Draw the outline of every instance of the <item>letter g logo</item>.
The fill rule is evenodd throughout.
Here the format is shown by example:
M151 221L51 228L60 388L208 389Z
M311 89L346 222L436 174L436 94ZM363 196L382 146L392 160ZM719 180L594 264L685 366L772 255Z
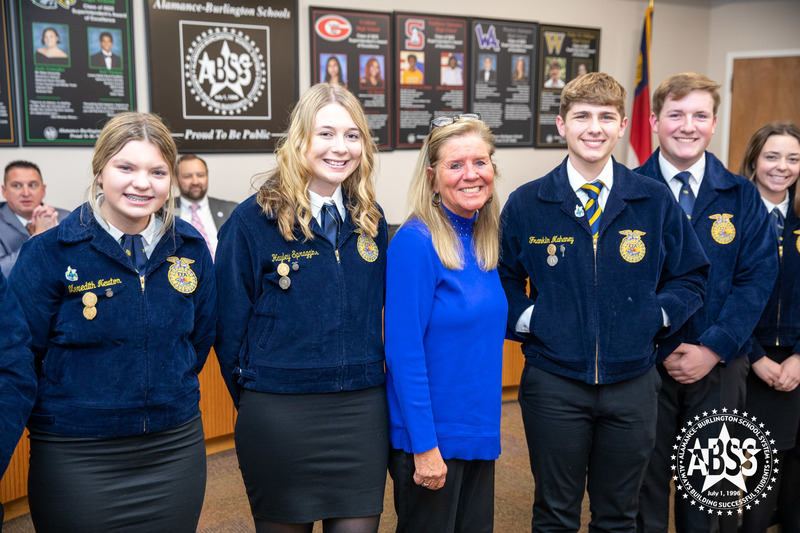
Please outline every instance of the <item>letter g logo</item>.
M318 19L315 25L315 31L320 37L326 40L336 42L341 41L349 37L352 32L352 26L348 20L338 15L327 15Z

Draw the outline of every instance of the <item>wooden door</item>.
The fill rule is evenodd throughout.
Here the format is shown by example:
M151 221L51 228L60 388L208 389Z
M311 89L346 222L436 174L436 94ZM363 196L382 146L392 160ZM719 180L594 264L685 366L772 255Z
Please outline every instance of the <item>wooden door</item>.
M727 166L729 170L738 173L747 144L754 132L769 122L776 120L792 121L800 126L800 101L797 90L800 85L800 55L779 57L741 58L734 60L731 87L731 112L729 145Z

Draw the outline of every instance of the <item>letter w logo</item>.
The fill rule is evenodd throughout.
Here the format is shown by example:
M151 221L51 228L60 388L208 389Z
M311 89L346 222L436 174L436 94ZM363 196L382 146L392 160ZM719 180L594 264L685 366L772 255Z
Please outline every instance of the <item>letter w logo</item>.
M494 25L490 25L488 32L484 34L481 24L477 24L475 27L476 36L478 40L478 45L480 49L491 49L496 52L500 52L500 46L496 34L496 30Z
M565 33L545 32L545 37L548 53L548 54L553 55L560 55L562 46L565 38Z

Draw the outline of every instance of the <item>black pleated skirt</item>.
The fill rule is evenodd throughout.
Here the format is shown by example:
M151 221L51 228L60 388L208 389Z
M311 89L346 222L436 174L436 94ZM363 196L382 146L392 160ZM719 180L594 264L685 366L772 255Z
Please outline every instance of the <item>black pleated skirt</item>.
M28 482L30 513L37 533L84 533L117 531L151 533L158 531L173 533L195 533L203 503L206 481L206 458L202 422L199 416L185 424L155 433L125 437L95 439L66 437L39 432L31 433L30 469Z
M286 523L307 523L330 518L364 517L382 514L389 448L387 404L384 385L363 390L318 394L275 394L243 390L235 431L236 446L240 467L254 517L258 519Z

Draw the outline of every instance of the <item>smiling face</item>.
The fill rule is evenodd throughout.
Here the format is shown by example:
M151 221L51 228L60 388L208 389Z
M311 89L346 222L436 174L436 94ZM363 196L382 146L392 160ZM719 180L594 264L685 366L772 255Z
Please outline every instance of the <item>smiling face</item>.
M325 197L331 196L337 187L359 167L363 146L362 134L346 109L338 103L331 103L319 109L315 116L314 126L308 148L305 155L306 160L311 169L311 180L308 189Z
M368 73L369 77L374 78L379 77L380 73L380 66L378 60L371 60L368 67Z
M683 99L675 100L668 96L665 101L659 115L651 114L650 121L653 132L658 135L661 152L667 160L680 171L686 170L699 160L705 152L715 130L716 120L714 113L714 99L708 91L695 90L690 92Z
M147 141L133 140L125 144L122 149L109 159L98 177L98 181L104 193L104 200L101 206L101 214L112 225L125 233L136 234L144 230L148 223L150 215L160 209L167 199L171 185L170 176L170 166L164 159L158 147L154 144Z
M596 105L583 102L576 102L569 108L564 119L559 115L556 120L557 127L560 135L566 138L570 161L575 168L588 182L595 179L607 162L616 143L624 134L627 124L627 118L621 117L617 107L609 105Z
M485 57L483 61L484 66L484 70L488 71L491 70L492 62L490 57Z
M441 195L442 202L450 211L464 218L471 218L478 209L482 208L492 195L494 180L494 170L486 143L479 135L468 134L458 137L454 137L443 144L439 151L439 159L435 169L429 166L426 170L429 179L433 180L433 190Z
M112 38L107 35L103 35L100 39L100 45L103 51L107 53L110 53L113 46L113 42Z
M754 181L762 197L774 204L780 204L785 198L788 190L797 180L800 173L800 141L792 135L773 135L768 137L756 161Z
M49 48L56 47L59 42L59 38L54 30L48 28L43 34L43 42L45 46Z

